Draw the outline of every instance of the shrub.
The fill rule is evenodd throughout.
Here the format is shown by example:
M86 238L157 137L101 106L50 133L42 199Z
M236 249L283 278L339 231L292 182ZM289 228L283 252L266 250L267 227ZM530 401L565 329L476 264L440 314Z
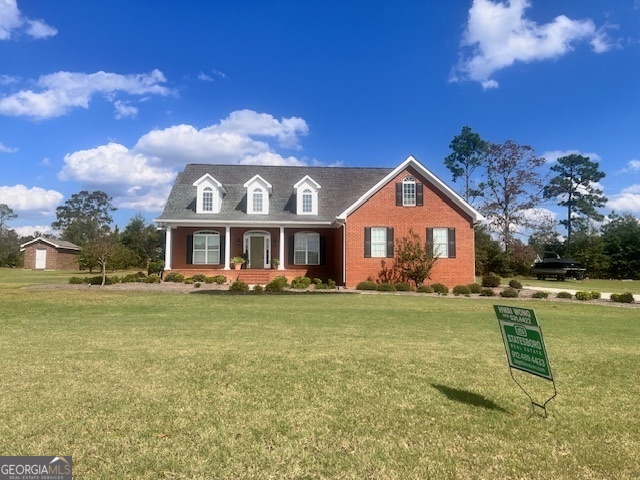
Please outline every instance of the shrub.
M160 283L160 278L158 274L152 273L145 278L144 283Z
M591 292L587 291L577 291L575 295L576 299L582 301L587 301L592 299L592 297Z
M147 275L143 272L142 271L138 271L135 275L139 278L143 279L146 278Z
M464 285L456 285L453 289L453 294L457 296L460 295L470 295L471 291L468 286Z
M148 266L148 273L149 275L154 274L154 273L159 275L159 274L163 272L165 265L164 261L160 260L154 262L150 262Z
M573 297L573 295L571 293L564 291L557 293L556 298L563 299L572 299Z
M86 281L91 285L101 285L102 283L102 276L96 276L88 278ZM109 276L105 277L105 285L111 285L115 283L113 278Z
M358 283L356 287L356 290L375 290L377 289L377 285L372 281L365 281Z
M380 291L384 291L389 292L396 291L396 286L389 283L381 283L377 285L377 290Z
M84 278L75 276L70 278L68 283L71 284L83 284L84 282Z
M335 289L336 287L336 282L334 280L330 279L327 282L328 287L331 289Z
M229 289L230 292L239 293L244 293L249 292L249 286L247 283L240 281L234 281L236 282L232 283Z
M205 278L205 283L207 284L211 284L215 283L215 277L211 276L209 276Z
M618 294L611 294L611 301L619 303L633 303L634 299L633 294L629 292L624 292L626 293Z
M537 291L532 294L532 298L543 299L544 299L548 298L549 294L548 292L542 291Z
M469 284L468 287L471 293L475 294L479 294L482 290L482 286L480 284L476 283L471 283L473 284Z
M194 282L194 288L200 288L202 283L200 282Z
M227 282L227 278L223 275L217 275L213 277L215 283L221 285L226 283Z
M266 285L265 290L267 292L282 292L284 288L287 284L286 278L282 276L278 276Z
M306 289L310 286L311 282L311 278L304 276L299 276L294 278L291 282L291 288L298 289Z
M416 291L420 293L434 293L433 287L425 285L422 285L418 287Z
M184 279L184 283L187 284L193 284L194 282L193 278L191 277L187 277L189 278Z
M205 282L207 277L203 274L196 274L191 277L194 282Z
M493 289L489 288L483 288L481 292L480 291L480 296L491 297L495 296L495 293Z
M412 289L410 284L405 282L400 282L395 284L395 289L398 291L411 291Z
M167 274L166 274L163 279L166 282L171 282L180 283L184 282L185 278L183 275L177 272L171 272Z
M329 284L321 283L319 284L315 284L315 289L318 290L326 290L330 288Z
M319 278L315 278L314 277L313 282L315 285L319 285L323 284L322 280Z
M431 288L433 288L434 292L440 294L444 294L444 295L448 294L449 290L449 288L445 285L441 283L435 283L431 285Z
M122 277L120 283L136 283L141 282L144 280L134 274L129 274Z
M513 279L509 281L509 287L519 290L522 289L522 285L518 280L514 279Z
M482 277L482 286L484 287L488 287L492 288L499 287L501 283L501 277L495 274L491 273Z
M253 291L254 294L263 294L264 292L264 288L263 286L258 284L254 286Z
M600 299L601 297L601 293L597 291L592 291L591 294L592 299Z
M515 298L519 296L519 294L517 290L512 288L507 288L500 293L501 296L505 298Z

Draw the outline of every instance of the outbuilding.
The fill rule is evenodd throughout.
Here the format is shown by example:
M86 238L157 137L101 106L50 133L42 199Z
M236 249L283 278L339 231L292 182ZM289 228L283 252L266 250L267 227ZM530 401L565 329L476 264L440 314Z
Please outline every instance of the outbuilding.
M38 237L21 245L21 249L24 253L24 268L35 270L78 270L78 261L77 257L80 250L80 247L70 242L58 239Z

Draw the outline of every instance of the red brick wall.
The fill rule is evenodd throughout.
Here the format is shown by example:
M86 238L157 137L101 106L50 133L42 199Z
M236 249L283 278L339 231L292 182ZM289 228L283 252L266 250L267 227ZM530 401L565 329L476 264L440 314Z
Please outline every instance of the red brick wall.
M24 264L23 268L28 269L35 269L36 257L36 250L47 250L45 270L78 270L77 251L62 249L58 249L44 242L38 242L25 247L24 255Z
M391 181L348 217L346 225L347 233L346 251L347 263L346 287L355 287L359 282L369 279L377 279L381 266L381 258L364 258L364 227L394 227L394 241L408 235L410 228L419 235L424 243L426 239L426 228L456 228L456 258L441 258L436 263L427 284L439 282L451 287L460 284L468 284L474 282L475 264L473 220L413 169L408 168ZM407 207L396 206L395 193L395 184L408 175L414 176L418 182L423 182L424 206ZM386 259L388 267L392 264L392 259Z

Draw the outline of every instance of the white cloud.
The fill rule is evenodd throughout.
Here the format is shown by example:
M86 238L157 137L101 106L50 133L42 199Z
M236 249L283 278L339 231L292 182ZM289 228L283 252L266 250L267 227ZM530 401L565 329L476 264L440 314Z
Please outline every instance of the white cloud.
M51 234L55 232L50 225L33 225L31 226L24 226L14 227L13 229L20 237L33 236L36 231L42 234Z
M24 212L39 213L43 215L50 215L54 213L57 206L60 205L64 197L63 194L54 190L46 190L39 187L34 187L28 188L24 185L19 184L14 186L0 186L0 204L6 204L17 213Z
M87 108L94 94L103 94L113 101L117 93L122 93L130 95L169 95L170 89L163 85L166 79L161 71L155 70L147 74L136 74L124 75L99 71L91 74L62 71L40 77L37 83L41 91L25 90L0 98L0 114L10 116L25 116L39 120L51 118L63 115L73 108Z
M46 38L57 34L57 30L41 20L33 20L29 19L23 15L18 8L16 0L0 0L0 40L6 40L10 39L13 33L21 31L22 28L26 34L38 39Z
M214 80L212 77L202 72L199 72L198 76L198 80L209 82L213 82Z
M562 15L545 24L539 24L525 17L525 11L532 4L527 0L510 0L495 2L491 0L474 0L469 12L468 23L461 42L463 51L459 64L451 70L450 82L470 80L482 83L484 89L495 88L499 85L491 77L494 72L510 66L516 62L528 62L557 58L571 51L574 43L582 41L590 42L595 52L599 53L609 50L611 46L604 29L597 30L592 20L574 20Z
M0 85L8 85L19 82L20 81L20 77L12 76L2 74L4 75L0 75Z
M620 194L610 196L607 205L608 208L618 213L622 213L627 212L635 214L640 214L640 185L633 185L622 190Z
M640 170L640 160L634 159L633 159L628 162L626 166L622 171L623 173L634 172L639 172Z
M115 119L121 119L127 117L135 117L139 111L137 107L132 106L127 103L118 100L114 102L115 114Z
M9 147L0 142L0 152L3 153L14 153L18 151L18 149L14 147Z
M218 123L200 130L190 125L175 125L162 130L154 130L142 136L133 148L129 149L123 145L111 143L91 149L77 151L64 156L64 166L57 176L62 181L77 181L92 187L107 186L116 206L146 211L160 211L164 205L177 170L189 163L257 164L264 165L306 165L305 161L292 156L285 157L275 151L267 141L271 138L281 145L298 145L298 136L307 134L308 128L304 120L296 117L277 119L270 115L247 110L232 113Z
M551 163L555 162L560 158L573 154L580 155L587 157L592 161L599 162L603 159L596 153L590 152L583 152L573 149L569 150L560 150L548 151L544 152L541 156L545 159L547 163Z

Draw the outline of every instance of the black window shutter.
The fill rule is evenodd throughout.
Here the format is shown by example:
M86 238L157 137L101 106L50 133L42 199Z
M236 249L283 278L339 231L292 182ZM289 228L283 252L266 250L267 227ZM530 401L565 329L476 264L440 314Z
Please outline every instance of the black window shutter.
M369 227L365 227L364 230L364 257L366 258L370 258L371 256L371 228Z
M423 194L423 184L421 183L416 183L416 206L422 206L424 205Z
M402 206L403 204L403 185L401 182L397 182L399 183L396 183L396 206Z
M394 231L393 227L388 227L386 233L387 239L387 243L386 254L387 258L393 258L394 256Z
M451 258L456 258L456 243L455 228L449 228L448 231L448 257Z
M193 235L188 235L187 237L187 241L186 264L189 264L187 265L193 264Z
M287 264L294 264L294 245L295 239L294 235L289 236L288 248L288 255Z
M319 239L319 264L321 265L325 265L326 263L326 237L324 236L320 236Z
M219 251L220 253L219 264L223 264L224 263L225 255L225 236L221 233L219 237L220 239L220 247Z
M427 228L426 231L427 237L426 245L426 249L428 253L433 254L433 228Z

